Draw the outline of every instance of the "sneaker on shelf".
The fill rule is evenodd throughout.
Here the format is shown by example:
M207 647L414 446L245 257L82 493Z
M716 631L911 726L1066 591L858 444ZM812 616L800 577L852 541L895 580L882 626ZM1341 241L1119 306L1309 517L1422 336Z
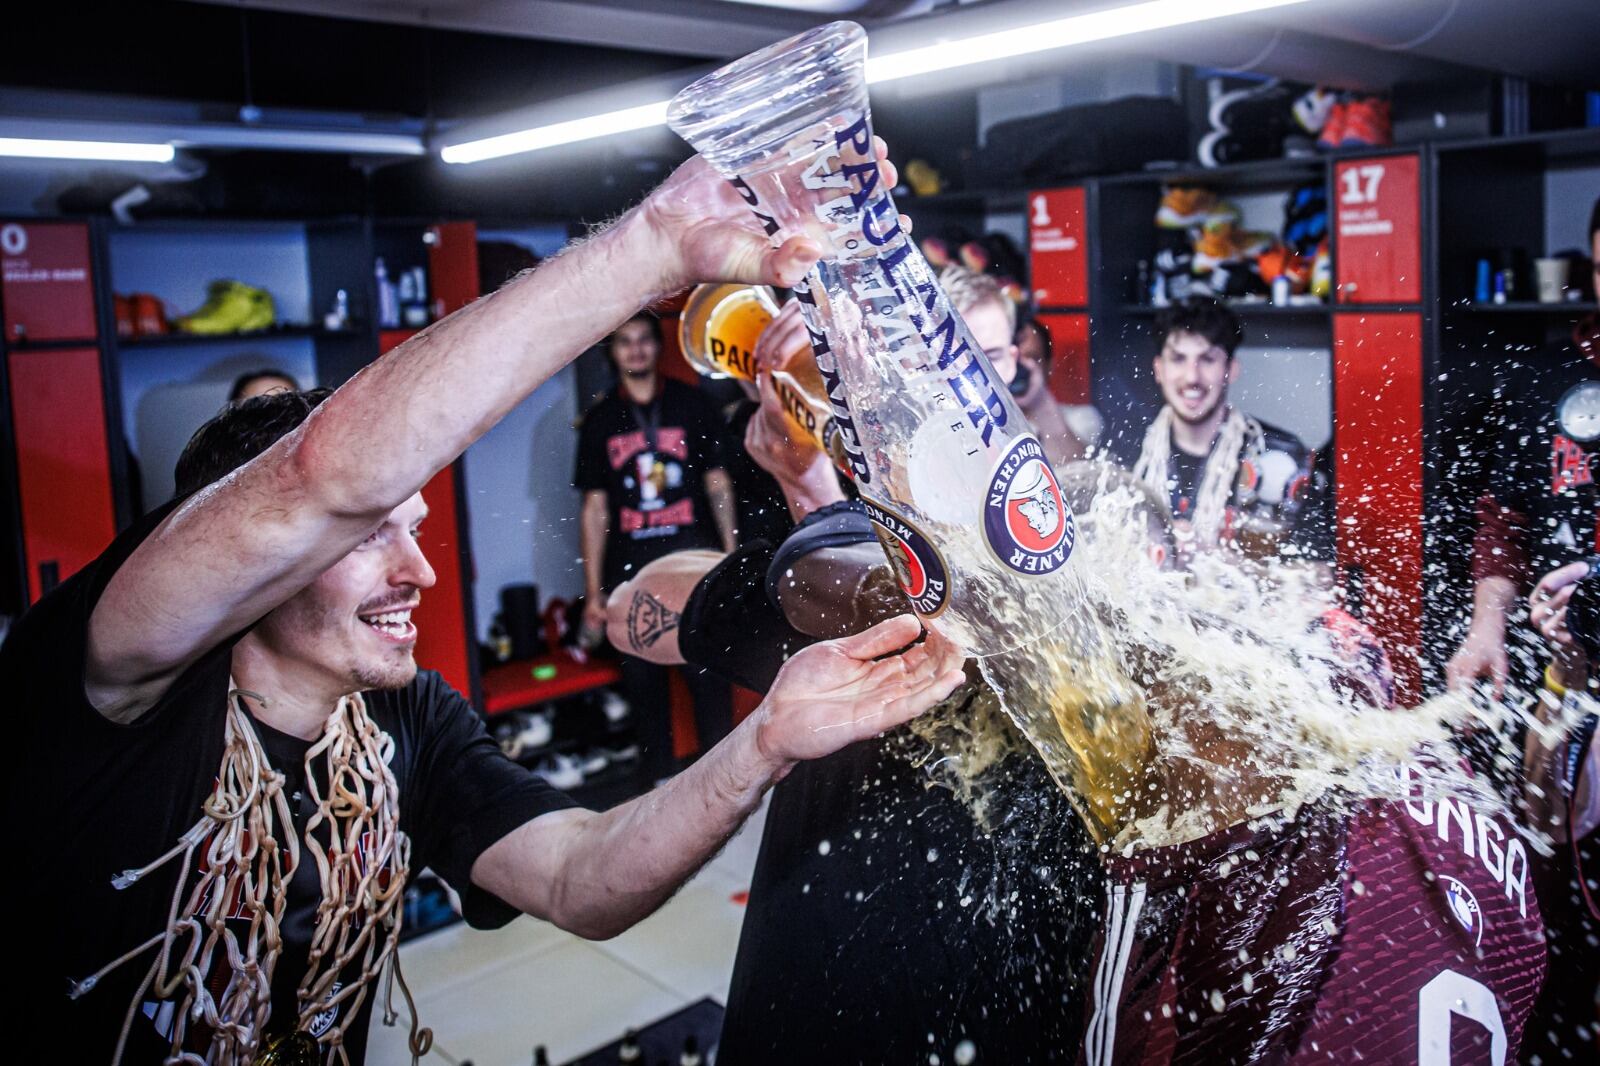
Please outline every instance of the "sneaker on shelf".
M592 748L578 752L574 758L584 778L588 778L603 772L612 764L602 749Z
M1338 101L1338 93L1319 87L1314 87L1297 97L1291 106L1291 112L1300 133L1314 138L1320 135Z
M1318 246L1312 261L1309 286L1309 292L1324 302L1331 296L1332 284L1332 269L1329 243L1325 238Z
M553 727L552 716L547 712L534 712L518 711L512 713L509 719L496 727L495 734L504 752L512 759L516 759L548 745L553 737Z
M1164 229L1186 229L1203 224L1217 202L1216 194L1208 188L1191 186L1168 186L1164 190L1162 199L1156 217L1157 226Z
M170 330L163 303L157 296L147 293L134 293L129 298L135 333L140 336L166 335Z
M133 297L113 293L113 304L116 333L119 338L130 338L135 336L135 331L133 313Z
M216 335L240 332L246 329L262 329L271 324L273 311L271 297L262 290L232 280L220 280L210 283L208 301L193 313L179 317L173 325L181 332L206 335Z
M1254 139L1281 139L1298 124L1295 106L1300 95L1292 87L1279 83L1271 83L1222 93L1212 101L1208 117L1214 130L1231 132Z
M1279 158L1284 154L1285 135L1262 135L1236 132L1229 130L1213 130L1202 138L1197 150L1197 156L1202 166L1213 168L1241 163Z
M554 788L565 790L575 789L583 784L585 776L578 762L573 756L563 753L544 756L531 768L533 773L541 777Z
M600 697L600 705L605 717L608 728L613 730L623 727L628 723L631 713L631 708L627 701L618 693L607 689Z
M1379 96L1355 99L1348 105L1339 143L1343 147L1381 147L1393 144L1390 101Z
M1334 150L1341 146L1350 105L1340 100L1335 102L1329 110L1318 138L1318 146L1326 150Z
M611 748L603 746L597 746L593 751L598 754L604 756L608 764L612 765L638 761L641 755L641 747L635 743L619 748Z

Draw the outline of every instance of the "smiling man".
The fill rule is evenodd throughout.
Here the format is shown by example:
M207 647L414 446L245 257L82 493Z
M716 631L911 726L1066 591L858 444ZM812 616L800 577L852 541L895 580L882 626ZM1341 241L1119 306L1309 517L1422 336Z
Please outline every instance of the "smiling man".
M1265 527L1287 556L1318 561L1333 560L1333 529L1327 515L1327 488L1313 464L1313 454L1294 435L1250 417L1228 403L1228 390L1240 374L1236 353L1243 340L1242 323L1229 308L1211 299L1192 299L1166 309L1156 323L1160 347L1154 361L1154 374L1165 404L1147 430L1133 471L1153 490L1169 499L1182 550L1205 549L1232 539L1246 521Z
M0 682L19 745L7 786L6 854L17 873L4 955L27 961L8 1049L19 1062L361 1063L377 982L393 966L406 876L428 865L460 891L469 923L497 927L523 911L590 938L611 937L653 911L712 854L791 766L897 725L947 695L961 680L958 654L936 637L908 649L921 630L909 615L793 657L756 711L702 760L655 792L602 813L584 811L500 754L474 710L432 672L416 670L411 613L435 578L416 540L426 515L420 487L559 368L649 301L703 278L792 285L818 257L815 245L798 238L772 250L735 192L695 158L614 226L394 349L334 393L278 392L231 406L196 434L176 473L182 496L144 518L23 616L0 651ZM413 1056L425 1053L429 1037L412 1029Z

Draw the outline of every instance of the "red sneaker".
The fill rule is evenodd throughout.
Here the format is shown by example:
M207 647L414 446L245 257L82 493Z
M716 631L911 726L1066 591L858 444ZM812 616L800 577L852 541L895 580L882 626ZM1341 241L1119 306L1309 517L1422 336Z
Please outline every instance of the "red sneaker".
M132 298L124 295L114 293L113 297L116 334L120 338L130 338L136 335L132 308Z
M1345 113L1345 122L1339 143L1345 147L1374 147L1387 146L1393 144L1390 101L1382 98L1372 97L1351 101Z
M132 306L133 325L138 335L142 336L167 334L169 330L162 303L158 297L147 293L137 293L128 298Z
M1348 104L1342 100L1333 104L1328 113L1318 140L1318 145L1325 149L1332 150L1341 146L1349 108Z

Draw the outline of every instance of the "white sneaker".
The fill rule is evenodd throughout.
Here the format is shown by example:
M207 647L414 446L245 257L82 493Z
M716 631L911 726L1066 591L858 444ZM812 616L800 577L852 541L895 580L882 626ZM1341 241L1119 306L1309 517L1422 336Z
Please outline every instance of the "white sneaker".
M620 726L628 720L631 712L631 708L625 699L617 692L608 690L601 695L601 706L609 726L614 727Z
M517 759L528 753L539 749L549 744L553 737L552 715L548 712L515 712L515 729L499 732L501 747L511 759Z
M576 759L566 753L559 753L542 758L532 769L532 772L546 780L552 787L563 790L575 789L583 784L584 774Z

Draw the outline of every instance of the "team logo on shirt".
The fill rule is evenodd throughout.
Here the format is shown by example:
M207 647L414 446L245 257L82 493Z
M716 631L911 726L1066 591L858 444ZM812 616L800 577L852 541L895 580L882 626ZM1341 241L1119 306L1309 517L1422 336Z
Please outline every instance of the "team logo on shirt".
M330 1029L339 1016L341 1004L335 1003L314 1016L309 1027L310 1035L315 1038L320 1038ZM335 982L328 994L327 998L331 1000L339 993L343 986L341 982Z
M1441 880L1450 912L1457 921L1468 933L1473 935L1475 946L1481 943L1484 926L1483 915L1479 904L1471 890L1462 881L1450 876L1443 876Z
M983 530L987 546L999 561L1019 573L1034 575L1052 573L1064 565L1072 552L1075 538L1074 518L1064 503L1054 474L1045 458L1041 443L1029 433L1017 438L1000 458L991 472L983 510Z
M942 557L929 538L904 518L863 498L862 504L873 525L873 529L888 558L898 583L919 615L929 618L938 616L948 606L950 587L948 570Z
M1581 444L1590 444L1600 439L1600 382L1585 381L1571 387L1558 401L1558 421L1563 434Z

